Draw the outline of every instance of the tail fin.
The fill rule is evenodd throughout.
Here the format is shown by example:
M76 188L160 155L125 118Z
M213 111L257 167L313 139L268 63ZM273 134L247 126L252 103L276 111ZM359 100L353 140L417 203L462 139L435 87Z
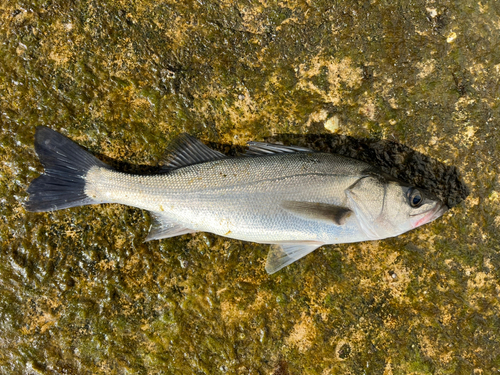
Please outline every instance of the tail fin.
M40 161L45 169L45 173L32 182L27 191L30 196L24 207L29 211L39 212L44 211L52 211L66 208L91 204L96 202L85 194L85 177L89 169L95 166L109 168L106 164L102 162L63 135L46 127L39 126L36 130L35 137L35 149Z

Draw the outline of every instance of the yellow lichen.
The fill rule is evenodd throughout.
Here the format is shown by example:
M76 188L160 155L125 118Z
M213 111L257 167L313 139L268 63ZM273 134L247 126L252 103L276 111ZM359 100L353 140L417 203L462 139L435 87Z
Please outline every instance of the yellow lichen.
M311 317L303 313L301 317L299 322L294 325L292 331L286 339L286 343L291 346L295 347L301 352L305 352L311 347L315 337L316 333L316 329Z
M360 86L362 77L362 68L352 66L352 62L348 57L342 60L334 59L329 59L318 55L306 63L299 65L298 73L299 79L298 87L310 92L320 95L325 102L339 105L342 97L342 86L353 89ZM326 71L326 77L329 84L328 91L319 87L313 82L313 78L322 74L324 68Z

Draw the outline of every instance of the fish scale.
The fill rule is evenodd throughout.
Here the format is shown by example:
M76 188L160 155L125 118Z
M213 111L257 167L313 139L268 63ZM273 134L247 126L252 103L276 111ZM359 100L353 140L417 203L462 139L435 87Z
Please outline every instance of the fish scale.
M279 207L282 201L291 200L338 204L346 200L344 191L360 177L352 177L354 168L345 165L344 157L330 154L316 154L274 155L270 157L254 157L249 160L234 158L190 166L159 176L140 176L128 175L103 168L92 169L86 174L88 194L102 203L121 203L156 212L174 221L192 229L224 235L244 240L264 243L291 240L312 240L325 242L334 238L337 243L356 241L355 232L359 230L356 220L351 220L346 226L335 226L315 223L292 214ZM360 163L356 165L358 176L364 170L369 170L369 165ZM351 168L351 176L345 174Z

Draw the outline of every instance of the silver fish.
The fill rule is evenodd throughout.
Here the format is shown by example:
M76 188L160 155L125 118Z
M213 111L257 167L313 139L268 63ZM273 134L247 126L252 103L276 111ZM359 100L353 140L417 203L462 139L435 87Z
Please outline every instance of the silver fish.
M46 127L37 127L35 139L35 149L46 172L33 181L28 189L30 196L25 206L28 211L50 211L89 204L118 203L149 210L154 221L146 241L165 238L202 231L236 239L272 245L266 264L266 272L273 273L303 257L323 245L383 239L401 234L440 217L448 209L440 200L427 191L396 180L366 163L339 155L315 152L305 148L250 142L248 155L240 157L230 157L211 149L196 139L186 134L180 136L168 148L162 173L155 175L133 175L116 171L84 150L64 136Z

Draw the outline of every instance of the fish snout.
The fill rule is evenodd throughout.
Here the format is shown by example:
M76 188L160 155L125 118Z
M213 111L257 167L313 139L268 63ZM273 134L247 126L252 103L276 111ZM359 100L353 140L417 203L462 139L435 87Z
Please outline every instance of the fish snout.
M412 228L416 228L420 226L430 222L438 218L444 214L448 209L448 208L444 203L440 202L438 202L435 207L430 210L423 213L421 214L423 215L419 220L414 223L414 227Z

